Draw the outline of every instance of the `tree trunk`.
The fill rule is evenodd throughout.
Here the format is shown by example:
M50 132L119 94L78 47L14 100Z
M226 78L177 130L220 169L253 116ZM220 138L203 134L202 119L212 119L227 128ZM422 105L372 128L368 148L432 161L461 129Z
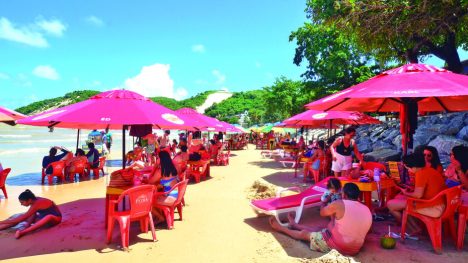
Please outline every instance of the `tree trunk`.
M416 51L412 48L408 49L407 48L406 54L406 58L408 62L413 63L419 63L418 56L418 51Z
M445 59L447 66L448 70L449 70L455 73L460 73L463 71L463 67L458 53L457 48L455 41L455 34L451 32L447 38L447 39L446 43L443 48L445 55Z

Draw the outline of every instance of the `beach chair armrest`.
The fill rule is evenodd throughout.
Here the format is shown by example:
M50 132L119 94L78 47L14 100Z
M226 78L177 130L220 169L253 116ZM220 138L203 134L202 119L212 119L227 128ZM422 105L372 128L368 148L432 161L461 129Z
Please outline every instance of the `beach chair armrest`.
M293 187L283 188L278 189L276 193L276 197L281 197L281 193L287 191L294 191L301 192L301 188L300 188L296 186Z
M303 210L305 204L307 200L315 198L317 198L317 196L322 196L319 194L314 194L316 195L312 195L304 197L301 202L300 206L297 207L296 211L295 222L298 223L301 217Z

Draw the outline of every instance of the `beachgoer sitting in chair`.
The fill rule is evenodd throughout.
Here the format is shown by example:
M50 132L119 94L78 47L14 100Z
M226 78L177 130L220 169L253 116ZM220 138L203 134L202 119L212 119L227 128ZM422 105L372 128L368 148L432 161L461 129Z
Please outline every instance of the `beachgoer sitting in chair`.
M99 166L99 159L100 155L98 151L95 147L94 143L88 143L88 146L89 150L86 156L88 160L89 167L92 168L98 168Z
M312 227L300 224L294 222L294 217L290 214L288 215L289 227L281 226L274 217L270 218L270 224L272 228L289 236L295 239L310 242L310 249L313 250L326 253L332 249L336 249L341 253L347 255L353 255L357 254L363 245L366 236L372 224L372 216L368 207L357 201L361 190L353 183L348 183L343 188L343 200L338 200L328 205L322 204L320 211L321 216L334 218L324 230L317 227Z
M48 156L44 156L42 162L42 167L45 168L51 163L54 162L58 161L65 157L65 156L70 152L62 147L56 146L54 146L54 147L50 149L49 154ZM53 170L53 169L51 166L46 169L46 174L52 174ZM59 149L63 152L61 154L57 155L56 156L58 148Z
M77 149L75 155L76 156L71 158L66 161L65 169L65 173L66 175L71 174L75 172L75 166L74 164L78 162L85 162L83 163L87 164L88 160L86 156L85 157L85 152L81 149Z
M21 205L30 207L27 212L18 216L13 216L6 220L0 221L0 230L8 229L8 228L16 226L18 229L14 235L17 239L26 234L42 227L51 227L60 223L62 219L62 215L59 209L53 201L45 198L37 197L28 189L19 195L19 200Z
M177 182L178 176L178 172L171 159L169 151L160 151L158 155L160 162L160 169L155 170L151 177L149 178L148 183L158 185L158 189L162 189L165 192L171 189ZM167 204L169 205L175 202L178 196L177 188L166 196L158 196L158 198L152 201L157 204ZM165 221L164 214L158 208L153 208L152 213L156 218L155 225Z
M399 187L401 191L395 198L387 202L387 206L390 212L398 222L401 222L403 210L407 207L407 197L429 200L431 199L446 188L443 177L434 168L426 166L426 163L423 155L414 153L403 157L403 163L409 172L415 173L415 186L414 190L407 188ZM431 203L427 205L423 204L418 204L416 210L418 213L432 217L440 217L444 211L445 207L443 198L436 203ZM420 233L421 229L417 223L412 217L408 217L408 229L414 234Z

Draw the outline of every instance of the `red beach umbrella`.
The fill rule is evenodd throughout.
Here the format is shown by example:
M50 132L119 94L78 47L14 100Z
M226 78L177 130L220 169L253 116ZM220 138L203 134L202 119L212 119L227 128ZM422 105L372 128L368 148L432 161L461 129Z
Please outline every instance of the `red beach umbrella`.
M10 125L15 125L15 121L23 118L27 117L27 116L15 111L5 108L0 106L0 122L3 122Z
M424 64L409 64L384 72L366 81L306 105L307 109L330 111L328 110L371 112L400 112L400 119L402 135L403 154L406 154L408 144L412 148L412 135L416 129L416 119L418 111L425 112L438 112L443 111L448 112L468 110L468 76L453 73L447 70Z
M308 110L306 111L291 117L282 122L287 125L292 125L296 127L300 127L304 126L316 128L330 128L335 127L338 125L348 125L371 124L375 124L380 123L380 121L365 114L357 112L345 111L327 111L327 112L315 110Z
M66 128L87 129L102 129L106 128L123 130L123 161L125 164L125 129L130 126L135 125L152 125L160 129L192 129L198 124L188 118L184 117L169 109L164 107L137 93L126 90L111 90L96 95L87 100L56 109L51 110L19 120L18 123L28 125Z

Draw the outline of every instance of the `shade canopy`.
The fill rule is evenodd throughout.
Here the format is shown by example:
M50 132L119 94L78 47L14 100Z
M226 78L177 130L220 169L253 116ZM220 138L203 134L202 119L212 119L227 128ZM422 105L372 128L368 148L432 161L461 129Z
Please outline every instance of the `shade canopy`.
M395 112L400 111L400 106L408 100L417 102L419 111L425 112L440 111L461 111L468 110L468 76L453 73L447 70L424 64L408 64L403 66L383 72L383 73L368 80L344 90L310 103L305 106L309 109L320 110L354 111L365 112Z
M366 81L334 94L305 105L309 109L329 111L330 110L338 110L368 112L400 112L400 129L402 133L402 141L403 152L405 156L408 146L412 149L412 137L417 127L417 112L463 111L468 110L468 76L453 73L430 65L420 64L408 64L403 66L387 71Z
M202 114L191 108L182 108L176 111L177 114L184 116L197 123L197 128L203 131L221 131L225 133L226 129L223 124L221 124L219 120L216 119Z
M16 120L22 119L27 117L27 116L15 111L5 108L0 106L0 122L3 122L10 125L14 125Z
M110 90L94 96L87 100L59 108L48 111L22 119L17 123L38 126L42 126L66 128L91 129L120 129L124 126L150 124L160 129L186 129L196 127L197 123L185 117L179 115L175 112L154 102L147 98L137 93L126 90Z
M328 112L313 110L308 110L306 111L291 117L283 121L286 126L290 125L294 127L322 128L334 128L338 125L349 125L372 124L376 124L380 123L380 121L365 114L359 112L345 111L326 111Z

